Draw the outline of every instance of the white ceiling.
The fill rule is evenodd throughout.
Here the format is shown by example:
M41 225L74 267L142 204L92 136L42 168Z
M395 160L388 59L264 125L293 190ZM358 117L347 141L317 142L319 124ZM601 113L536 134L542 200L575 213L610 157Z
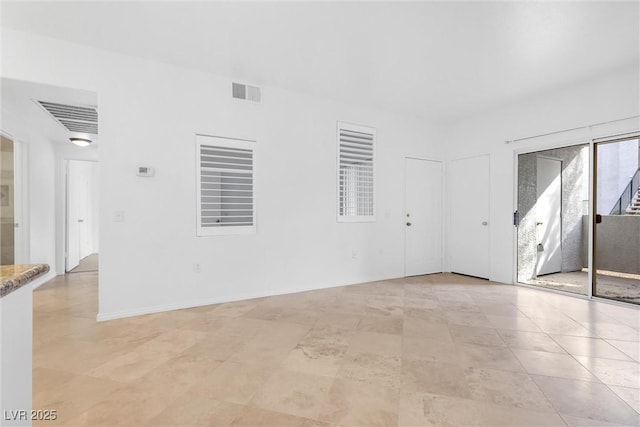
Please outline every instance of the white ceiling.
M8 27L211 72L244 82L285 88L357 104L362 104L435 119L457 118L601 75L613 70L640 65L640 10L638 1L506 2L195 2L176 1L93 2L2 2L2 25Z

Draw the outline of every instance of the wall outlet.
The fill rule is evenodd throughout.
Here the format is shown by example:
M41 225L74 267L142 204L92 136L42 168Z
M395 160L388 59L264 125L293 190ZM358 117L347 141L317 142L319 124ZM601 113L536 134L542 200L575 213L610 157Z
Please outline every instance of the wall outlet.
M352 259L357 259L358 255L357 251L356 250L352 250L352 251L351 255Z
M193 265L193 269L194 273L200 273L201 271L201 265L198 263L194 263Z

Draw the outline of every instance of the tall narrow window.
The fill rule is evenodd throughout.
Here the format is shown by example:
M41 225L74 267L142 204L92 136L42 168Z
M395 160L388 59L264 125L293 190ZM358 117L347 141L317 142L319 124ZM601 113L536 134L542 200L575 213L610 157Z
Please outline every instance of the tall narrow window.
M255 233L254 162L254 150L255 142L217 137L198 135L196 139L197 147L197 235L201 236Z
M375 192L374 177L375 128L367 127L338 122L337 126L338 140L338 207L337 217L338 221L375 221L374 196Z

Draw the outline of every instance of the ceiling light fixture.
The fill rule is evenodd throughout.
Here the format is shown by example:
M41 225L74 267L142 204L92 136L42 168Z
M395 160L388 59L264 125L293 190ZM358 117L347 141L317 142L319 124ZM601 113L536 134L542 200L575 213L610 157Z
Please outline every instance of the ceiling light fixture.
M92 142L90 139L77 137L71 137L70 139L71 143L72 143L80 147L85 147L89 146Z

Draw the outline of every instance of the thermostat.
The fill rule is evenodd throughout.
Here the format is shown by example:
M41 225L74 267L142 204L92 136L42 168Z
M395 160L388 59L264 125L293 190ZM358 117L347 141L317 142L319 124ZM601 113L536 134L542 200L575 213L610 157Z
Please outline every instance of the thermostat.
M143 177L153 177L154 175L154 170L152 167L140 166L138 169L137 175Z

